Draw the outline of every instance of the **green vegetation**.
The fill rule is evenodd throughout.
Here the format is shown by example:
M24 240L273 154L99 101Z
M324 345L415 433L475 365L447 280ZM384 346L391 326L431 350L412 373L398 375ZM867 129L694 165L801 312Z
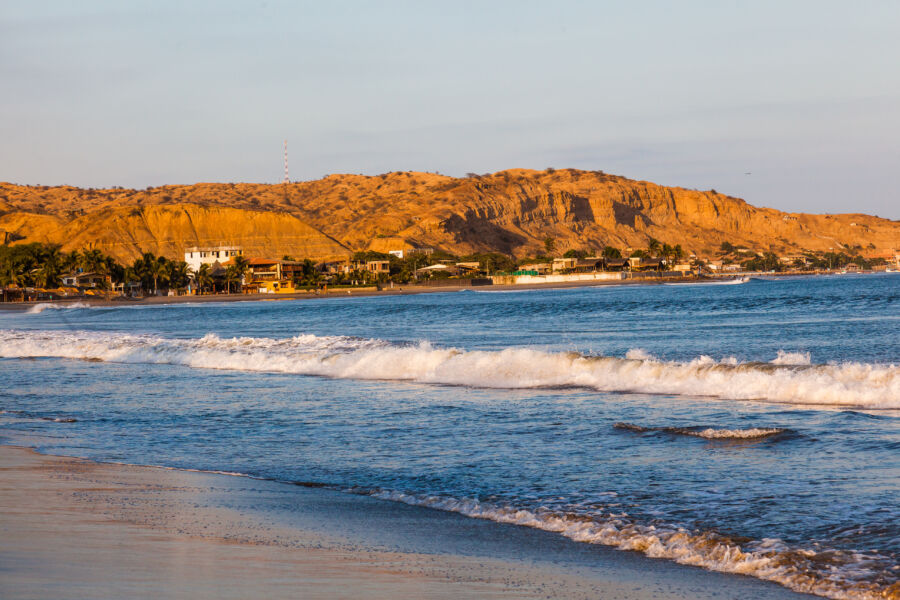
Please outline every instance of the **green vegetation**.
M11 246L0 246L0 285L11 286L51 288L60 286L62 276L77 271L96 273L102 275L109 275L112 281L120 282L124 276L124 268L113 259L97 250L87 250L80 252L63 253L57 245L31 243Z
M603 258L609 258L618 259L622 258L622 252L617 248L608 245L603 248L602 253Z
M543 241L545 250L548 255L553 253L556 247L556 241L552 236L547 236Z
M108 282L119 284L139 281L144 290L156 293L160 290L182 289L189 284L190 270L184 261L175 261L145 253L130 266L124 266L95 248L67 253L61 252L58 245L33 243L10 246L0 246L0 285L50 289L59 287L65 275L80 273L94 273L104 277L98 285L101 289L108 289Z
M777 256L771 252L765 252L762 256L758 256L750 260L743 262L742 266L745 271L780 271L784 270L784 265L779 261Z

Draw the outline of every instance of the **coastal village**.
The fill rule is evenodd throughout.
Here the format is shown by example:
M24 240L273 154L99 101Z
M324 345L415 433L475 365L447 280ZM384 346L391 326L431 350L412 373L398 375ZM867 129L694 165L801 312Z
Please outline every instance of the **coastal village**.
M171 260L147 253L125 268L96 250L63 254L58 249L34 244L20 246L19 256L14 256L16 246L0 246L4 263L0 272L0 302L49 301L71 299L135 299L158 296L327 294L331 293L376 292L395 289L411 291L450 287L540 285L590 285L628 281L669 282L745 277L751 274L784 275L878 272L900 272L900 251L873 253L857 252L803 253L779 256L722 243L717 256L701 257L652 239L646 248L616 248L607 246L598 252L570 250L554 256L554 240L546 238L544 255L518 260L496 252L460 257L428 247L408 247L384 252L358 252L341 260L318 262L305 259L246 256L242 246L231 244L185 248L182 260Z

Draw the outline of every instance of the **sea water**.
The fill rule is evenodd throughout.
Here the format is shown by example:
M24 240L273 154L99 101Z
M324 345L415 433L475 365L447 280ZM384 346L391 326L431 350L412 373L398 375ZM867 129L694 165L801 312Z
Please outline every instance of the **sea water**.
M489 290L384 297L103 307L40 305L27 311L0 311L0 434L35 442L41 451L102 460L230 472L336 489L557 532L580 542L604 544L686 564L773 580L791 588L834 598L899 598L900 590L900 276L888 274L758 280L740 284L614 286L514 292Z

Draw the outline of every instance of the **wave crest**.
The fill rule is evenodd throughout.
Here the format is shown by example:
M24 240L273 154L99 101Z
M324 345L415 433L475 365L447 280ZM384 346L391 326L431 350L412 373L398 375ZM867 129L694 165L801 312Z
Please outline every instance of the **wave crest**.
M779 350L775 359L772 360L770 364L779 365L811 365L811 357L809 352L787 352L783 350Z
M640 358L595 357L572 353L547 352L525 347L515 347L494 351L436 348L427 342L403 346L379 340L336 336L301 335L282 339L244 337L223 339L214 334L192 339L178 339L110 333L0 330L0 357L54 357L128 363L173 364L197 368L290 373L354 379L413 381L423 383L509 389L575 387L605 391L713 397L734 400L751 400L810 405L851 406L872 409L900 409L900 367L859 363L799 366L758 363L738 363L732 359L719 362L705 355L688 362L664 361L644 355Z
M788 428L761 428L757 427L742 429L691 427L650 427L621 422L613 424L614 428L638 433L653 432L662 432L679 435L702 438L712 440L728 440L757 439L776 436L791 432Z
M742 544L716 532L696 532L677 527L638 524L621 515L597 516L593 518L544 510L529 510L443 496L429 496L379 490L369 494L378 498L457 513L470 517L535 528L558 533L575 541L611 546L623 550L638 551L650 557L668 559L682 564L702 567L721 572L748 575L778 583L796 591L838 599L870 600L900 597L900 583L893 581L885 582L878 577L889 569L890 559L881 555L835 550L812 550L791 548L779 540L770 539Z
M27 314L39 314L49 309L53 310L76 309L91 308L90 304L78 301L74 302L66 303L39 303L32 306L24 312Z

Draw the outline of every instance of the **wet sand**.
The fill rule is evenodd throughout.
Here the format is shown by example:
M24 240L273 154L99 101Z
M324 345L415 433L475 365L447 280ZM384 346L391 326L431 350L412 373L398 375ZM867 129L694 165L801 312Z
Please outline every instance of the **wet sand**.
M767 599L811 598L749 577L708 572L594 545L580 544L548 532L496 523L334 491L226 475L112 464L41 455L24 448L0 445L0 597L5 599L114 598L344 598L399 599L537 598L662 599L750 598Z

